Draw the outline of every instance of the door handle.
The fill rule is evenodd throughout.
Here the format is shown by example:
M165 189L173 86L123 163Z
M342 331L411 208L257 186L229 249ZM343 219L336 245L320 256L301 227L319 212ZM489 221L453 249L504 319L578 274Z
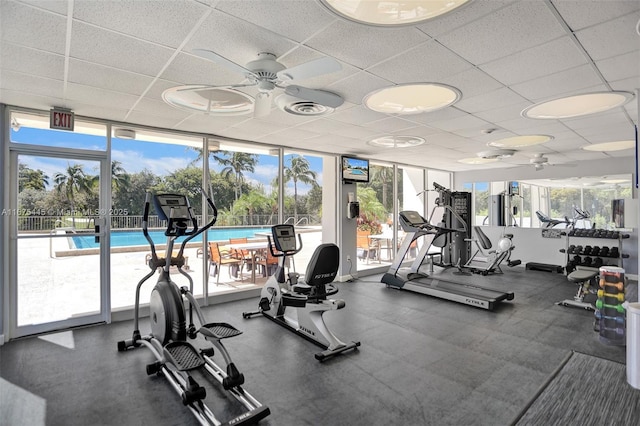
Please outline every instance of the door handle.
M100 235L99 237L100 229L100 225L95 224L94 229L96 234L94 237L94 242L96 243L100 243Z

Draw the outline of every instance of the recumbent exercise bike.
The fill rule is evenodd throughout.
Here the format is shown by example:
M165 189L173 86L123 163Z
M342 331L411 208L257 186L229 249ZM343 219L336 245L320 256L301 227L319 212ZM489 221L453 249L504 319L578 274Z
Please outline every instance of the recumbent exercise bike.
M198 369L211 375L245 407L246 411L225 423L235 425L255 423L270 414L269 408L261 404L240 386L244 383L244 375L238 371L221 339L237 336L243 333L227 323L207 323L201 310L193 295L193 280L182 268L186 262L183 253L187 243L213 226L217 219L217 210L212 199L203 190L207 203L213 212L211 221L200 229L186 196L178 194L147 194L144 207L142 230L151 248L150 271L137 285L136 291L133 335L131 339L119 341L117 347L120 352L145 345L153 354L156 361L146 366L147 375L157 374L165 377L180 396L183 402L203 425L220 425L221 423L204 403L207 391L195 381L190 372ZM160 220L167 221L165 258L158 257L147 227L148 223L151 197ZM141 335L139 329L140 287L159 270L158 280L151 294L149 308L150 312L151 334ZM179 287L169 276L172 265L189 280L189 287ZM195 339L201 334L213 347L197 350L186 338ZM226 362L226 372L214 362L214 346ZM174 241L180 237L185 237L176 256L173 255ZM201 328L196 329L193 320L194 310ZM185 305L188 304L188 327Z
M360 346L360 342L343 343L329 330L324 321L323 314L327 311L345 308L345 301L338 299L328 299L339 291L334 285L330 284L336 277L339 265L339 248L334 244L322 244L316 248L309 262L303 282L297 272L285 273L288 258L302 251L302 240L298 233L297 246L294 225L282 225L272 226L272 238L268 235L269 247L272 255L279 258L277 270L266 282L261 292L258 311L242 313L245 319L261 313L266 317L321 347L326 350L315 354L315 358L321 362L345 351L355 349Z

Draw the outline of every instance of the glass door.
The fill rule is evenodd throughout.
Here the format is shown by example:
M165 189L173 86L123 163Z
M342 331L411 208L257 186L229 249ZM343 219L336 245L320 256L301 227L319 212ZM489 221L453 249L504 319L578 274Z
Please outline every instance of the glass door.
M10 215L10 295L11 299L10 330L12 338L94 323L109 321L106 271L108 263L108 225L105 219L110 214L105 208L105 175L110 186L108 162L105 156L98 154L77 154L40 152L27 149L11 152L11 166L10 209L2 213Z

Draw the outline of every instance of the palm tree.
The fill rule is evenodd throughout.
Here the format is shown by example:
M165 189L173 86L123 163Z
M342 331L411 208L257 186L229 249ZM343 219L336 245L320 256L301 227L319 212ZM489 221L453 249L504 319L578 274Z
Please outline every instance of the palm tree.
M234 202L233 210L239 212L246 212L249 217L249 225L254 225L253 221L255 213L263 212L271 207L270 199L260 192L255 190L242 195L240 199L235 204Z
M382 185L382 204L387 208L387 185L393 182L393 168L384 166L377 166L373 165L372 168L372 180L374 180Z
M111 175L112 187L114 191L118 191L125 188L129 186L130 182L130 176L122 166L122 163L114 160L111 164Z
M94 177L86 175L81 164L75 164L73 165L67 165L66 174L58 172L54 175L55 190L64 194L69 202L72 214L73 225L75 228L75 199L77 194L84 192L90 192L96 179Z
M299 155L297 155L290 158L290 166L283 169L285 182L293 181L294 187L294 223L297 223L297 198L298 194L297 187L297 183L300 182L307 184L313 184L317 178L317 173L310 169L310 165L307 159Z
M234 186L235 200L237 201L242 194L242 184L244 180L243 172L254 172L257 161L257 155L240 152L218 151L225 155L225 157L212 154L215 160L224 167L220 172L221 175L226 178L233 176L234 178Z
M49 183L49 177L41 170L34 170L28 167L24 164L21 163L18 165L19 169L19 192L21 192L25 189L32 189L40 191L44 191Z

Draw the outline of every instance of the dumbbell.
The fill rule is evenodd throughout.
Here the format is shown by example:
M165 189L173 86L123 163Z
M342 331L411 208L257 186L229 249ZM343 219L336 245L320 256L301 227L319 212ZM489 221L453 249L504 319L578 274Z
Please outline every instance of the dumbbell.
M605 290L601 289L597 291L597 296L600 298L606 297L613 298L621 302L623 302L625 298L625 294L623 293L611 294L613 293L606 293Z
M606 304L601 300L597 300L596 303L596 307L597 309L610 308L614 309L618 312L623 313L625 312L625 308L620 304L616 305Z
M574 245L570 245L567 250L568 255L569 254L573 254L575 250L576 246Z
M610 256L610 251L609 247L605 246L603 246L599 251L599 256L603 256L606 257Z
M593 259L589 256L587 256L583 258L583 265L586 266L591 266Z
M601 279L599 283L600 287L603 288L606 286L615 288L619 291L623 291L624 289L624 283L620 282L611 283L609 282L604 281L606 280Z
M595 314L596 319L601 320L609 320L621 325L624 325L625 321L625 318L621 316L607 316L603 314L599 311L596 311Z
M603 259L599 257L596 257L593 263L594 268L595 267L600 268L604 263Z
M599 246L593 246L590 254L593 256L599 256L600 250L601 250Z
M592 246L588 245L586 246L585 246L583 250L583 254L587 255L591 255L592 253Z
M618 247L612 247L610 250L609 255L610 257L614 257L615 258L619 257L619 251Z

